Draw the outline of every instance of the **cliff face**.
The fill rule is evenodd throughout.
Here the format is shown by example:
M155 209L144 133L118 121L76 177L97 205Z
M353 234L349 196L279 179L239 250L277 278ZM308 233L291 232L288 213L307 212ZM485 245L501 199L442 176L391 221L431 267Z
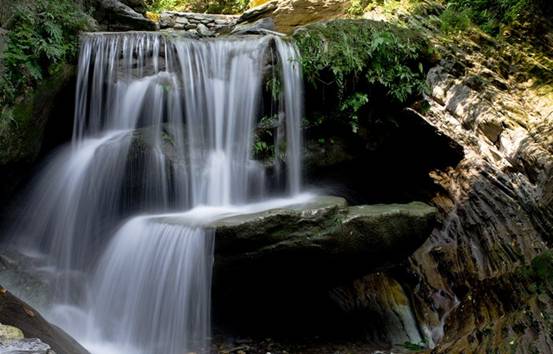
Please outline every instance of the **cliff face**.
M440 57L427 73L428 93L424 96L429 108L413 107L420 112L410 111L462 146L465 156L457 166L431 172L430 177L441 188L431 200L441 213L441 225L434 230L430 239L410 257L407 264L360 279L353 284L335 290L335 299L345 311L366 316L366 322L385 323L384 327L368 329L369 338L389 344L406 343L414 348L431 347L436 352L550 352L552 345L550 311L553 304L549 287L529 264L552 261L546 256L553 240L553 119L552 63L553 43L550 26L540 23L540 36L524 27L511 29L498 40L475 28L462 33L445 35L440 29L438 15L445 9L438 3L425 2L423 13L413 14L400 8L384 15L378 8L364 17L402 23L431 41ZM421 164L438 156L439 150L418 156ZM383 173L377 168L372 174Z
M449 55L428 73L430 109L425 118L464 147L466 158L455 168L432 176L447 192L434 198L434 202L443 212L443 225L434 231L429 241L410 258L408 272L416 274L416 285L413 289L413 305L428 336L436 343L441 339L440 350L444 352L518 348L525 351L549 351L551 343L550 332L541 312L551 306L551 299L544 294L536 304L523 281L517 278L517 273L536 256L551 247L553 231L553 107L551 94L543 95L538 91L535 77L526 77L521 81L513 76L525 72L524 65L541 65L539 61L527 60L515 61L507 55L517 50L509 44L485 43L489 39L480 34L443 49ZM488 336L478 335L484 330ZM533 328L530 323L540 323Z

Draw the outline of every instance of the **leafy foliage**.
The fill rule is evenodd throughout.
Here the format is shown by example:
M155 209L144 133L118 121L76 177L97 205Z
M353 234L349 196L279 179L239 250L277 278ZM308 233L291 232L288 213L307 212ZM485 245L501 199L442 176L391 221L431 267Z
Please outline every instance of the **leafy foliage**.
M443 32L448 33L460 32L466 30L470 26L471 22L469 11L465 9L460 10L455 8L454 6L448 6L445 11L441 14L440 19L440 27Z
M423 40L402 29L386 23L360 20L356 21L349 21L335 21L324 24L317 24L310 26L305 30L298 32L294 35L302 55L301 60L305 76L311 85L315 86L321 83L328 84L335 84L338 88L339 95L343 96L348 86L354 86L362 80L372 85L378 85L385 88L392 99L403 103L410 97L421 93L425 90L423 63L425 57L429 55L431 51L427 43ZM330 82L325 82L323 73L330 73Z
M362 15L365 11L370 2L370 0L352 0L350 6L348 10L348 14L358 16L358 15Z
M341 112L349 112L351 119L351 127L353 133L357 133L359 126L359 120L358 113L362 107L366 105L369 101L369 98L367 94L363 93L356 92L343 102L340 108Z
M549 284L553 284L553 252L548 250L533 259L531 263L532 270L537 277L544 282Z
M548 0L449 0L448 4L452 12L464 13L468 17L485 31L494 35L498 34L501 26L510 24L516 21L523 20L531 14L538 13L545 15L553 13L553 4Z
M218 13L229 14L238 13L248 8L249 0L147 0L146 3L148 10L155 12L159 12L167 10L189 11L193 12L210 13Z
M72 0L38 0L33 3L16 5L11 21L12 25L9 29L7 45L3 58L4 70L0 78L0 103L5 106L12 104L16 97L57 70L59 64L74 57L77 52L78 44L78 32L87 26L88 18Z

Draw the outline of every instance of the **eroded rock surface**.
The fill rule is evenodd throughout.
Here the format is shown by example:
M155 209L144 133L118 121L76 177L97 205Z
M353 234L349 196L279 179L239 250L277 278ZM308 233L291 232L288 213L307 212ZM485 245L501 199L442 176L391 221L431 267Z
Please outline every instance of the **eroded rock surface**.
M277 31L285 33L291 33L296 27L322 20L327 20L343 16L346 11L351 5L351 1L333 0L272 0L272 1L246 11L240 18L240 22L252 22L261 18L272 16Z
M440 225L422 247L410 257L408 269L385 274L399 283L410 298L410 304L425 342L439 353L476 352L550 352L552 347L551 322L544 314L550 313L553 303L550 292L523 275L525 266L552 246L553 224L553 112L553 97L539 89L539 79L528 73L527 65L537 72L544 69L541 63L530 57L515 58L511 55L515 50L512 44L496 42L481 32L439 45L443 58L428 74L430 110L423 117L437 129L463 146L465 157L458 166L432 173L433 179L445 189L434 197L433 203L440 211ZM437 31L413 16L407 20L429 36L436 36ZM358 294L348 301L359 301L368 294Z

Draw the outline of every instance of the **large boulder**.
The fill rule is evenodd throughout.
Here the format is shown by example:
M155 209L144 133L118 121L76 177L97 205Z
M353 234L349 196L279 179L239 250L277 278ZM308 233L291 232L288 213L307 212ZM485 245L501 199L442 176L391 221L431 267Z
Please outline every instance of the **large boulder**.
M140 13L144 13L145 12L147 7L146 5L146 1L144 0L121 0L122 3L130 7L134 10Z
M214 316L217 323L239 330L277 334L292 333L298 329L305 335L323 328L335 330L348 321L340 307L332 298L330 290L365 274L387 269L404 261L426 240L434 226L437 209L420 202L404 204L348 206L342 197L317 197L307 202L252 214L232 216L210 223L204 227L215 231L215 259L213 289ZM160 217L157 222L187 225L191 220L181 216ZM354 321L350 323L341 329L350 328ZM321 312L325 314L324 320L320 319ZM287 328L282 328L282 323L287 323Z
M253 8L243 13L239 22L252 22L265 17L272 17L274 21L277 31L285 33L291 33L296 27L305 25L313 22L335 18L342 16L351 5L351 1L333 0L273 0L261 5Z
M216 239L216 263L220 264L221 272L228 272L231 267L248 267L254 264L272 267L271 263L286 260L287 266L278 268L281 273L287 268L297 276L302 273L312 278L322 277L327 281L339 282L348 277L354 277L365 272L397 263L411 254L428 236L434 225L436 209L422 203L369 205L348 207L344 199L337 197L318 197L308 203L251 214L230 217L217 221L207 227L215 229Z
M145 30L156 30L158 25L128 5L118 0L88 0L92 3L93 11L93 16L106 30L111 31ZM138 2L129 0L125 3L134 4Z

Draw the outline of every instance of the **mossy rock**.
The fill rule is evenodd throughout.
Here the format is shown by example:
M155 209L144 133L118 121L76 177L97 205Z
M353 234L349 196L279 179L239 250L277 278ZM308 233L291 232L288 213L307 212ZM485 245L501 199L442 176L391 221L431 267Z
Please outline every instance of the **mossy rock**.
M13 107L7 107L3 109L0 121L0 166L12 164L27 163L31 163L36 157L40 150L45 127L55 103L55 99L62 89L65 86L74 78L75 72L74 66L70 65L62 65L52 77L42 83L35 89L19 99Z
M345 200L339 197L321 196L302 203L252 214L231 216L206 225L215 231L214 273L212 289L214 321L239 328L254 326L254 330L265 330L274 334L284 330L293 333L317 332L318 326L336 326L333 319L339 320L341 315L333 312L336 306L329 297L330 290L365 275L392 267L399 267L430 235L435 225L437 209L420 202L404 204L385 204L348 207ZM182 216L166 216L151 221L186 227L191 221ZM281 327L286 322L286 328L271 328L274 324Z
M4 341L19 340L24 338L23 332L18 328L13 326L5 325L0 324L0 341Z
M231 216L203 226L209 229L213 229L216 236L215 248L216 268L225 272L229 270L256 267L267 267L267 274L278 264L286 261L286 265L279 268L280 272L292 271L291 278L303 274L313 279L321 277L326 281L339 281L361 275L396 264L404 260L416 250L429 236L435 224L437 209L421 202L414 202L406 204L380 204L348 207L346 202L342 197L320 196L303 203L256 213ZM186 226L190 222L186 217L172 216L162 218L155 222ZM333 273L340 279L331 279Z
M542 281L547 284L553 284L553 251L547 250L533 259L531 263L532 270L536 277Z

